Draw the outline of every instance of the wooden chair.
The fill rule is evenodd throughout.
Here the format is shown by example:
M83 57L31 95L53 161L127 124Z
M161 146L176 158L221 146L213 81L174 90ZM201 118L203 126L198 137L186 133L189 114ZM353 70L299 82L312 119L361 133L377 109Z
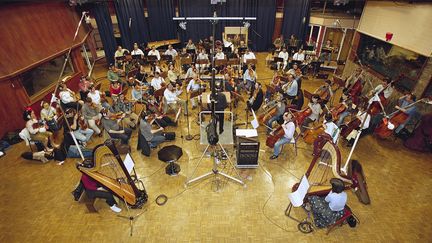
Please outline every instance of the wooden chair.
M98 198L92 198L94 199L89 198L85 190L84 191L81 195L78 201L80 203L84 203L86 206L90 214L91 213L96 213L98 212L94 205L97 199Z

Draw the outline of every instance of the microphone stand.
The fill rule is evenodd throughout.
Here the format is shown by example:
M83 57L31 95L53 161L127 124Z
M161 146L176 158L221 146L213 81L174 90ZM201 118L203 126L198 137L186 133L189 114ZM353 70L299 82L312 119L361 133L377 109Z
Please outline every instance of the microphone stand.
M193 139L192 135L190 133L190 129L189 116L189 112L188 112L186 117L187 125L187 130L188 134L185 137L186 140L189 141ZM189 99L187 93L186 96L186 107L188 107ZM189 96L190 98L190 95Z

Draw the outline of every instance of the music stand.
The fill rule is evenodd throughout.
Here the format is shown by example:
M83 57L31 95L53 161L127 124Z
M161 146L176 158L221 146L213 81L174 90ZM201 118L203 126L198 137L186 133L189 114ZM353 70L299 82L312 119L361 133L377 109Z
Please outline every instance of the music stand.
M142 57L139 53L138 55L132 55L132 59L136 60L141 59L142 59Z
M156 62L157 60L157 56L155 55L148 55L147 58L148 63L152 63L152 64Z
M239 55L243 55L245 52L247 48L248 47L239 47L238 49Z
M246 59L246 65L252 64L254 67L257 63L257 60L255 59Z
M171 62L172 62L173 59L171 55L161 55L161 60L162 60L168 63Z
M196 49L187 49L186 52L187 53L192 55L196 54Z
M201 65L206 65L210 62L209 61L208 59L200 59L198 60L197 58L196 62L198 65L198 76L202 75L201 74Z

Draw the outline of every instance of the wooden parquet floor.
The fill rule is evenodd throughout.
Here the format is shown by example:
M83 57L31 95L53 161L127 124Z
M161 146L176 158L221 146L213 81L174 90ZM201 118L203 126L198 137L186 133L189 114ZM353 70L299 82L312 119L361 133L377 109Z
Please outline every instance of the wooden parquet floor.
M432 216L431 202L432 170L431 155L415 153L404 148L399 141L379 140L370 135L361 139L353 157L362 163L366 176L372 205L362 205L352 192L348 192L348 203L361 222L354 230L347 226L339 227L327 236L324 230L319 230L307 235L299 232L296 223L283 215L288 203L287 193L305 172L311 160L312 147L300 140L298 154L295 158L292 147L285 147L283 155L273 162L269 160L272 150L265 147L265 128L259 128L261 147L259 168L238 170L246 182L247 188L223 179L210 178L185 188L184 184L204 149L197 140L187 141L181 138L186 132L185 118L182 117L179 127L169 131L176 131L177 139L169 144L175 144L183 148L184 154L179 163L182 169L179 176L171 177L165 174L165 164L157 160L157 151L152 151L151 157L145 157L135 150L137 135L135 131L131 140L133 150L132 156L136 162L137 173L144 182L150 199L142 209L130 210L130 214L144 213L134 221L133 236L130 235L129 221L116 216L101 199L96 202L99 213L89 214L84 204L74 202L71 193L81 175L74 166L78 159L70 159L61 167L52 162L44 164L21 159L20 153L27 150L24 142L13 146L1 160L0 195L3 200L0 204L0 242L345 242L349 241L366 242L432 242L432 226L429 221ZM258 74L268 82L273 73L264 66L263 60L258 65ZM312 92L323 80L304 80L302 87ZM209 171L211 167L211 159L205 159L198 168L196 175ZM158 206L154 201L159 194L165 194L170 198L164 206ZM349 152L342 141L340 146L343 162ZM102 77L105 73L104 67L98 67L95 77ZM191 121L192 134L198 133L198 126ZM103 141L99 138L94 138L91 147ZM298 216L305 216L300 208L293 212ZM130 215L123 204L121 215ZM227 168L226 172L233 175L233 171ZM260 60L264 59L264 54L259 54ZM234 150L227 148L231 156Z

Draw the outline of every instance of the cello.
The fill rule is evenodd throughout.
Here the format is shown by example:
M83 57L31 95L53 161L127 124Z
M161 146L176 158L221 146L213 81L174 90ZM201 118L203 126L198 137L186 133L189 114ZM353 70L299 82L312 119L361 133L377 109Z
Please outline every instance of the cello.
M403 111L401 110L403 109L407 109L422 101L427 101L427 99L421 99L408 105L403 107L397 108L398 109L394 112L388 115L387 117L383 118L382 122L376 128L374 131L378 137L383 139L388 137L392 134L394 129L395 129L405 122L409 119L409 115Z
M313 144L314 142L318 137L320 135L324 133L324 129L323 125L322 125L317 126L317 127L306 130L303 137L304 142L308 144Z

